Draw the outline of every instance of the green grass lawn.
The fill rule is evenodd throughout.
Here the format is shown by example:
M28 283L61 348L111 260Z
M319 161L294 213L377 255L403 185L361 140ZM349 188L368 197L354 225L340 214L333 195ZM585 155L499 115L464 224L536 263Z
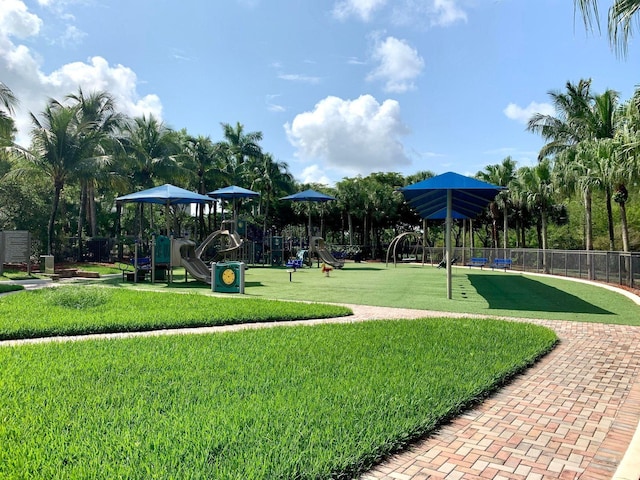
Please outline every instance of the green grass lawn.
M304 268L293 273L291 283L286 268L249 268L245 274L245 297L359 304L502 316L636 325L640 325L640 306L621 294L596 286L555 277L530 276L517 273L454 267L452 279L452 299L446 299L446 271L429 266L400 264L396 267L377 263L347 263L343 270L334 270L326 278L318 268ZM193 282L183 283L179 275L179 280L170 286L155 284L157 288L208 290L206 285Z
M260 299L223 298L194 294L184 294L172 292L142 292L128 289L93 286L70 285L56 288L46 288L18 293L0 298L0 340L80 334L150 330L156 329L205 326L266 321L335 317L351 314L351 310L340 306L316 304L306 304Z
M491 320L426 319L265 329L232 333L58 343L0 348L0 478L61 479L111 478L134 479L304 479L351 478L371 467L374 463L479 400L552 347L557 338L550 330L529 324Z

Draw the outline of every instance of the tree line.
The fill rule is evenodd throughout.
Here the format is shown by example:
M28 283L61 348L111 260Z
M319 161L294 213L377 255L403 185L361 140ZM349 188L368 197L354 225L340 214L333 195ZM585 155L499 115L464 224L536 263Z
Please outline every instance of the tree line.
M175 131L151 115L130 118L119 112L113 98L107 91L86 93L81 89L60 101L51 99L40 114L32 114L31 146L25 148L15 144L14 110L19 100L0 82L0 229L24 229L33 232L40 246L38 253L81 257L86 239L154 231L153 218L164 213L143 208L121 210L117 196L169 183L203 194L232 184L260 192L260 199L240 207L261 241L269 234L304 224L310 212L315 219L314 223L330 242L360 246L380 255L384 246L398 233L423 228L421 218L407 206L397 189L433 176L429 170L407 175L386 171L341 180L334 187L296 182L286 164L261 148L262 132L247 132L242 124L221 123L221 140L191 135L185 129ZM620 102L616 91L592 92L590 79L566 84L564 91L549 91L555 115L532 115L527 128L545 140L536 165L519 167L509 156L499 163L489 165L475 175L479 179L508 188L474 222L473 240L481 247L595 248L630 251L639 247L640 210L634 196L640 174L640 88L630 100ZM173 228L176 234L187 231L201 239L219 226L222 213L199 207L195 216L175 207ZM317 204L279 202L279 198L310 187L336 197L337 201ZM432 243L436 244L441 226L438 222L428 225ZM155 225L165 224L156 217Z

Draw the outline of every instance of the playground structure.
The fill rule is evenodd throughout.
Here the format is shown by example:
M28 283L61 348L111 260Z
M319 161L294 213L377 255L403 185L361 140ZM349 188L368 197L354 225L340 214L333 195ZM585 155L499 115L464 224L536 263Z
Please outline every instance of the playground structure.
M310 246L310 250L309 248L310 255L316 254L319 261L321 261L325 264L329 265L334 268L340 269L344 267L344 260L335 258L333 254L326 247L325 240L321 237L311 237Z
M393 260L394 266L396 266L398 261L405 262L417 262L419 257L421 262L424 264L425 258L425 248L423 234L420 232L406 232L398 235L391 241L387 250L386 259L386 266L388 267L390 256Z
M123 277L134 282L144 279L150 273L152 284L156 279L164 280L167 271L171 282L171 268L176 267L184 267L187 273L197 280L205 283L210 284L212 274L210 265L216 262L226 262L236 255L244 242L237 232L233 230L232 221L225 221L222 228L213 232L197 248L195 242L187 238L171 238L161 235L154 235L151 244L151 256L139 256L138 242L135 243L134 256L129 264L122 264ZM212 258L206 261L201 257L206 253L212 253Z

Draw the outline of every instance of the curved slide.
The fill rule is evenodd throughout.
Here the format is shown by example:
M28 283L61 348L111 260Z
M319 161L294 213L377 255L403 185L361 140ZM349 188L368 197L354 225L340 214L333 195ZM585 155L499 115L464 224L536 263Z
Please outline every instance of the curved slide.
M195 242L185 239L173 239L173 254L172 265L178 265L184 267L187 273L191 275L195 279L204 283L211 284L211 271L205 262L204 262L196 255Z
M197 280L207 284L211 284L211 271L205 263L201 260L197 258L181 258L181 264L190 275Z
M322 261L327 264L335 268L339 269L344 267L344 261L336 259L332 254L325 246L324 240L316 237L317 243L315 250Z

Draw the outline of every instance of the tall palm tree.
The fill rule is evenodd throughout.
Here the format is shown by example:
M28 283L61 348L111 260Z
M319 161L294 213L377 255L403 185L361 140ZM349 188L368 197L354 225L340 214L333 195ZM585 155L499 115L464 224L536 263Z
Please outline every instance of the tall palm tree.
M164 181L172 181L176 178L184 178L189 175L188 171L180 167L177 156L180 152L179 134L166 126L152 115L144 115L135 119L123 127L123 143L128 156L130 174L133 185L137 188L150 188Z
M544 252L548 247L548 237L547 232L548 218L555 194L555 186L553 176L553 171L551 162L548 158L544 158L536 165L532 167L523 167L518 170L518 176L528 205L530 209L536 212L539 216L541 247ZM543 265L546 270L546 254L543 252Z
M9 88L4 83L0 82L0 147L5 143L11 144L9 140L15 131L14 123L11 115L14 115L14 108L18 103L17 99Z
M627 48L632 31L633 21L640 10L640 0L614 0L614 1L608 12L608 31L610 43L621 56L625 56L627 52ZM582 14L585 25L588 29L593 29L594 21L599 29L598 12L598 0L574 0L574 6L578 7Z
M226 123L222 123L224 140L218 143L217 147L222 155L226 158L228 172L231 177L231 181L235 184L244 183L243 181L246 174L251 172L251 168L246 168L245 162L252 160L259 160L263 153L259 144L262 140L263 136L261 132L244 132L244 127L241 123L237 122L235 126ZM249 185L250 181L245 183Z
M51 180L53 184L53 197L47 232L47 251L50 255L54 251L55 225L61 196L63 189L67 183L75 178L84 161L89 157L93 147L90 135L90 123L78 122L79 105L65 106L55 100L51 100L47 105L39 118L31 114L33 126L32 133L33 146L31 151L20 149L20 153L30 164L32 168L44 172ZM30 168L14 170L16 175L23 175L29 173Z
M261 192L259 212L263 215L263 239L266 234L267 226L269 223L269 211L272 201L286 192L293 186L294 182L293 176L289 171L288 163L274 160L271 154L263 154L260 164L254 168L254 179L250 188Z
M626 185L637 181L640 177L640 88L638 88L632 98L621 107L618 127L615 140L616 144L615 152L616 158L615 185L613 200L619 205L622 237L623 251L629 252L629 229L627 220L626 205L629 199L629 192Z
M576 84L567 81L566 92L549 92L556 111L556 115L535 114L529 119L528 128L532 132L541 134L547 142L541 149L539 156L555 155L557 159L556 168L566 176L563 183L566 191L578 191L582 193L585 215L585 248L589 250L593 249L592 226L592 195L594 188L603 190L607 199L611 241L613 241L613 218L611 214L611 181L609 164L612 158L611 141L614 137L616 131L615 112L617 108L618 93L610 89L600 95L595 95L590 92L591 80L581 80Z
M494 240L494 248L498 248L498 237L496 225L499 214L497 203L502 204L503 228L503 247L506 251L508 247L508 221L510 194L508 189L516 178L516 163L509 155L500 164L490 165L484 168L486 169L477 173L476 177L484 181L500 186L507 187L507 189L500 192L496 201L491 202L489 207L493 222Z
M85 131L88 158L80 164L76 173L80 186L81 196L79 206L77 226L78 230L78 250L82 253L83 219L87 217L91 236L97 236L97 214L95 189L98 182L111 183L116 182L118 177L108 170L113 160L113 154L120 146L117 137L117 133L124 123L124 116L117 111L114 98L108 93L104 91L98 91L87 95L79 88L78 93L66 96L77 105L77 120L78 124L88 125Z

